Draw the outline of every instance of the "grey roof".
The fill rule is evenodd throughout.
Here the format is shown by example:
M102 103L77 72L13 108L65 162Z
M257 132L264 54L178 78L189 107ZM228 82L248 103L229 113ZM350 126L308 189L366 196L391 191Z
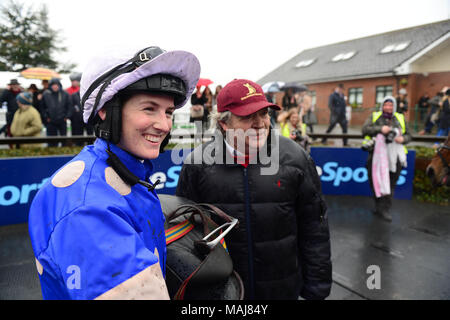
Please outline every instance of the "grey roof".
M446 34L450 31L450 19L438 22L389 32L352 40L304 50L256 82L263 84L270 81L276 81L310 83L315 83L340 80L388 75L392 75L395 68ZM381 54L380 52L383 48L391 44L404 42L410 41L409 46L402 51ZM355 55L350 59L333 62L332 58L341 53L349 52L356 51ZM316 59L312 64L306 67L297 68L296 64L307 59Z

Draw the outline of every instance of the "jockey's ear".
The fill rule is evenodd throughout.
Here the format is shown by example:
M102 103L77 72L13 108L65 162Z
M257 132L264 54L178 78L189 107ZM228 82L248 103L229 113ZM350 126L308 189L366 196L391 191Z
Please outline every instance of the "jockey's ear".
M98 114L102 121L104 121L106 117L106 112L105 108L103 108L99 110Z

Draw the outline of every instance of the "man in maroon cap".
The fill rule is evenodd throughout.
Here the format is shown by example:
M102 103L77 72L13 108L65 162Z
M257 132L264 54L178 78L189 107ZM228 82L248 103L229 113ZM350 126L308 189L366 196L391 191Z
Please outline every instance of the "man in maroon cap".
M239 219L239 226L227 234L227 245L235 268L244 281L246 299L297 299L299 295L306 299L323 299L329 296L332 278L327 210L321 191L320 181L313 160L299 145L271 130L268 108L281 109L276 105L268 102L260 86L249 80L237 79L226 85L219 94L217 100L218 111L212 118L217 127L215 139L196 148L185 160L180 174L176 194L194 201L210 203Z

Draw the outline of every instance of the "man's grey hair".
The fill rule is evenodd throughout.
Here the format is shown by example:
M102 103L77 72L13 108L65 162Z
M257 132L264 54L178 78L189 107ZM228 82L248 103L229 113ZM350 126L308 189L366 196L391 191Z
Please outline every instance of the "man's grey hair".
M223 132L223 130L219 123L219 122L223 122L228 123L231 118L232 113L229 111L220 112L216 111L213 111L209 116L210 118L211 128L215 127L215 128L221 132Z

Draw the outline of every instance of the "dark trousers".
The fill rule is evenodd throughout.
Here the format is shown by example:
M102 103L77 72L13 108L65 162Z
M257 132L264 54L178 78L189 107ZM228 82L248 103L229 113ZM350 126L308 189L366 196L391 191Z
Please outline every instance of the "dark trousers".
M437 107L433 105L425 120L425 127L424 129L426 133L431 133L433 126L438 124L431 122L431 118L432 116L438 109Z
M71 119L72 135L84 135L84 131L86 128L87 135L93 135L94 131L93 126L91 125L86 124L81 120L83 119L75 118L76 117L72 118ZM85 143L79 142L78 142L74 145L81 146Z
M338 123L341 127L344 134L347 133L347 125L348 123L346 118L345 113L341 114L338 114L332 113L330 119L330 124L327 130L326 131L327 134L331 132ZM347 138L343 138L343 144L347 146ZM327 138L325 138L321 141L326 142Z
M396 168L396 172L389 172L390 180L390 184L391 194L383 196L379 198L375 197L375 192L373 187L372 174L372 158L370 157L367 163L367 167L369 180L371 189L373 194L373 198L375 202L375 211L378 213L385 212L389 212L392 206L392 201L396 184L401 172L402 168L400 162L397 162Z
M419 115L420 121L426 123L428 111L428 108L420 108L419 106Z
M5 132L5 136L7 136L7 124L6 124L1 128L0 129L0 133L1 135L4 131Z
M62 120L55 120L57 121L51 120L51 121L47 123L47 136L57 136L58 134L61 136L66 136L67 134L67 125L65 119L60 119ZM52 143L48 143L48 147L53 147L58 146L58 142L54 142ZM67 144L63 143L62 143L63 146Z

